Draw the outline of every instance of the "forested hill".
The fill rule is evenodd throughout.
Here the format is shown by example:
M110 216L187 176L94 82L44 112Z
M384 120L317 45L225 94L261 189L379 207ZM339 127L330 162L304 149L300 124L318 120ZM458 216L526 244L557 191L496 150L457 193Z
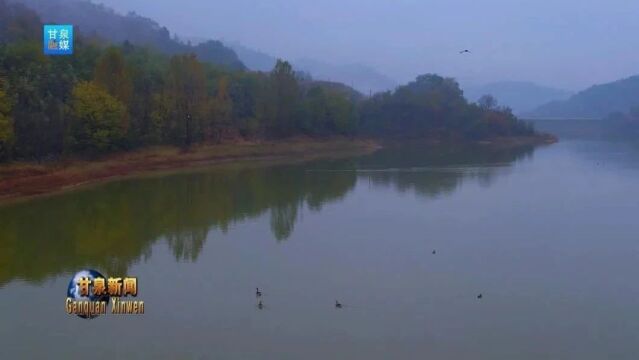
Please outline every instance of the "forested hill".
M533 118L604 118L612 113L619 112L626 112L631 109L639 106L639 76L635 76L601 85L596 85L578 93L564 101L557 101L546 104L524 115Z
M484 139L498 137L532 136L536 134L531 124L519 120L508 107L499 107L495 98L489 95L484 96L475 103L468 103L457 81L451 78L446 78L433 74L419 75L415 80L392 91L376 94L361 104L359 128L361 132L378 136L385 136L427 138L440 140L445 139Z
M313 80L295 71L289 62L278 60L270 72L250 72L204 62L195 54L175 54L170 56L152 49L127 42L120 45L110 45L77 31L73 56L44 56L42 46L42 22L36 13L20 4L7 4L5 0L0 0L0 160L50 159L70 154L92 156L156 145L172 145L186 148L203 143L216 143L230 138L271 139L301 135L314 137L341 136L419 137L440 140L478 140L498 137L535 136L533 129L516 118L509 109L497 107L494 99L485 96L478 104L467 102L456 80L432 74L422 75L408 85L367 98L344 84Z
M71 23L85 35L94 35L117 44L127 41L135 45L149 46L167 55L194 53L203 61L226 66L233 69L245 69L244 65L233 50L225 46L221 42L212 40L193 46L181 42L171 37L169 30L151 19L132 13L125 15L119 14L107 7L82 0L9 0L9 1L23 4L37 12L44 23Z

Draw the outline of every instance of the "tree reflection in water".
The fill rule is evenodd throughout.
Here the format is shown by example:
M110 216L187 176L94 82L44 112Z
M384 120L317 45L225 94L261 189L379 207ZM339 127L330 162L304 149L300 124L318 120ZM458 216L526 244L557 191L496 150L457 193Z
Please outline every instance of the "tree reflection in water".
M152 244L160 240L166 240L177 261L196 261L212 228L227 232L230 225L269 213L272 233L278 241L286 240L292 233L301 208L306 207L319 212L324 204L337 201L353 189L359 180L369 181L376 186L392 186L401 192L413 188L418 195L430 197L453 192L464 179L477 179L486 184L502 169L523 157L532 156L532 148L504 149L476 148L438 148L414 146L383 149L375 154L353 159L321 161L298 165L242 168L222 168L205 171L120 181L66 194L0 207L0 286L17 279L38 283L49 277L87 267L99 268L108 273L125 274L131 264L150 257Z

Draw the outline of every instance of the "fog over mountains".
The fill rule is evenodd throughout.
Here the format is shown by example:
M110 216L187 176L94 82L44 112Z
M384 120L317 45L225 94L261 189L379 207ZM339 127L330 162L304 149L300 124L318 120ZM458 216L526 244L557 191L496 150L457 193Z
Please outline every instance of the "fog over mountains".
M102 39L118 44L127 41L135 45L150 46L163 53L168 54L195 53L200 60L220 65L237 70L246 69L233 50L225 46L221 42L214 40L203 41L193 46L182 42L176 39L167 28L161 25L154 20L132 12L123 15L106 6L87 1L69 0L10 0L10 2L23 4L37 12L40 17L44 22L55 23L71 23L84 35L97 36Z
M363 94L375 93L394 89L398 84L397 82L373 68L369 66L357 63L349 64L334 64L320 61L308 58L304 58L291 61L295 69L310 74L314 79L339 82L352 87ZM268 71L272 70L277 58L264 52L252 49L237 42L226 42L227 46L231 47L237 54L243 63L250 69L258 71Z
M157 21L175 33L215 39L235 40L248 47L290 60L308 58L331 64L365 64L401 83L413 80L418 74L435 73L483 84L504 80L524 80L557 88L575 91L597 83L604 83L639 73L639 37L635 36L639 31L639 2L627 0L590 1L568 0L542 1L472 0L433 0L429 1L407 0L245 0L223 1L195 0L92 0L108 5L123 13L135 11ZM472 56L459 56L460 49L471 49Z
M345 61L329 55L315 57L312 51L302 57L281 56L277 47L262 47L260 51L233 41L223 42L203 37L191 44L177 38L174 34L189 30L187 25L169 30L164 24L146 16L148 11L152 14L157 8L144 5L142 15L132 12L127 13L115 11L107 6L88 1L74 0L8 0L24 4L37 11L45 22L72 22L83 34L95 34L117 44L128 41L134 44L153 47L166 54L195 53L203 61L221 65L236 70L249 69L261 71L271 71L278 56L289 60L296 70L308 73L315 79L341 83L351 86L366 95L396 88L399 82L393 77L398 73L394 69L402 67L399 61L392 69L381 67L385 72L380 71L377 66L371 66L377 58L362 56L361 61ZM603 118L613 112L625 112L639 105L639 99L635 96L639 91L639 76L631 76L626 78L589 87L573 95L569 91L525 81L495 81L480 85L464 86L465 97L471 102L486 94L495 96L501 105L512 108L514 113L525 117L542 118ZM475 68L476 73L486 77L491 74L483 67L488 64L481 54L481 48L473 49L472 55L460 58L456 47L447 49L456 56L450 63ZM428 61L440 55L434 51L420 59L423 64L421 73L438 73L441 67L428 65ZM132 1L118 8L136 10L140 2ZM217 22L212 28L220 30L220 36L211 36L215 39L226 37ZM463 71L449 72L449 76L466 78ZM589 73L582 73L581 80L597 79ZM411 45L411 57L419 58L417 48ZM390 42L380 42L379 47L392 46ZM544 59L541 63L547 64L552 59ZM492 78L498 79L503 77L493 74ZM623 71L632 73L630 67ZM395 75L387 76L386 71ZM324 54L333 54L330 50ZM596 75L602 77L601 71Z
M477 101L482 95L492 95L497 99L500 105L510 107L516 115L528 112L540 106L549 102L567 99L572 94L568 91L539 85L531 82L519 81L503 81L483 85L465 86L463 87L466 98L470 101Z
M556 101L545 104L523 115L535 118L564 118L568 119L583 118L602 119L615 112L627 112L632 109L639 107L639 75L607 83L592 86L582 91L563 101Z

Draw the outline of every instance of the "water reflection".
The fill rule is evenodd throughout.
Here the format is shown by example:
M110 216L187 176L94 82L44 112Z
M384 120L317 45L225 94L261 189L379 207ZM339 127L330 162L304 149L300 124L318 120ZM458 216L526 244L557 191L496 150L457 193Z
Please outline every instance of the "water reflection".
M366 180L374 186L385 187L392 187L399 192L413 191L417 195L431 198L453 193L464 181L474 180L487 187L491 185L495 178L509 173L512 164L518 161L531 158L535 147L527 146L512 148L481 146L462 146L436 147L413 143L384 149L370 156L360 158L353 164L348 164L344 167L346 171L355 168L359 178Z
M38 283L51 276L87 267L98 268L108 273L127 273L128 266L151 256L151 246L158 241L166 241L177 261L196 261L212 228L227 231L231 224L269 213L272 234L279 241L287 239L293 231L301 209L305 207L318 212L324 204L337 201L351 191L359 180L369 181L376 186L392 186L401 192L412 188L420 195L431 197L454 191L464 179L477 179L487 185L511 163L532 155L532 148L502 149L484 148L429 148L416 146L386 149L372 155L354 159L323 161L300 165L244 168L231 168L117 182L85 190L8 206L0 207L0 286L17 279Z

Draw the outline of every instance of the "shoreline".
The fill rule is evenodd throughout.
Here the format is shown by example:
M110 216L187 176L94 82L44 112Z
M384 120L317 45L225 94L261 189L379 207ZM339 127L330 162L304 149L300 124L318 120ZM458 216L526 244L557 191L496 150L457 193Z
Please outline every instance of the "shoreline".
M78 158L66 158L45 163L17 162L0 165L0 205L55 194L122 179L165 174L188 170L193 170L240 163L274 163L304 161L325 158L364 155L374 152L383 147L384 141L361 138L334 137L326 139L297 138L275 141L241 141L211 145L200 145L187 150L168 146L152 147L109 155L96 160L90 160ZM506 146L539 145L557 142L556 137L540 135L531 137L517 138L499 138L471 143L487 146ZM423 140L434 146L443 145L449 142Z
M152 147L126 152L108 155L96 160L68 158L43 163L27 162L17 162L0 165L0 205L60 193L94 185L129 178L199 169L237 163L306 161L322 158L362 155L376 151L381 147L378 142L368 139L358 139L340 138L318 139L296 138L278 141L242 141L212 145L198 145L188 150L167 146Z

